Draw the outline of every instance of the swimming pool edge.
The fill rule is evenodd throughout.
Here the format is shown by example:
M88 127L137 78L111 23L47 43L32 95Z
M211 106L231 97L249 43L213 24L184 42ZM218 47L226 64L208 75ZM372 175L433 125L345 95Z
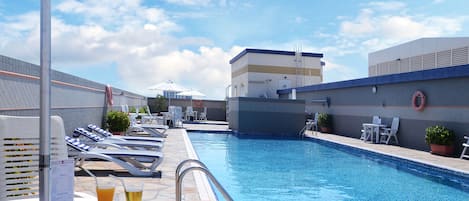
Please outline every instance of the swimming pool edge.
M209 183L208 179L203 173L199 171L195 171L194 173L193 171L194 178L199 195L201 201L217 201L217 199L213 189ZM182 133L187 153L189 158L199 160L199 159L194 149L185 129L183 129L183 133Z
M436 172L442 173L450 177L449 180L456 181L461 184L465 186L469 187L469 172L459 169L429 162L399 155L394 154L372 149L364 147L360 147L350 144L343 142L318 137L309 135L310 136L305 136L307 140L322 143L327 145L331 145L336 147L341 146L345 148L351 148L355 150L355 152L364 152L372 157L377 157L387 161L395 161L400 163L404 162L409 169L416 168L420 170L428 171L429 173Z

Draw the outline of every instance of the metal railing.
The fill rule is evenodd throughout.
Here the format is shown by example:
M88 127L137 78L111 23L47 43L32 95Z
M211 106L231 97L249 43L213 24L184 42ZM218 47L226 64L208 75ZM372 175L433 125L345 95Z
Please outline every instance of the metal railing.
M198 170L203 172L204 173L205 173L215 186L220 192L227 201L233 201L233 200L226 190L225 190L208 169L205 164L204 165L201 161L194 159L188 159L183 161L177 166L175 174L176 186L176 201L182 201L182 182L185 175L189 172L194 170ZM183 166L188 163L195 163L199 166L192 166L182 170Z

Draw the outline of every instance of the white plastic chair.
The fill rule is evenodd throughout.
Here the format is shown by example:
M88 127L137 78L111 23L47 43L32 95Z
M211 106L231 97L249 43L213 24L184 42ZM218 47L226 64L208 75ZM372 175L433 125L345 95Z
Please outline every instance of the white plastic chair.
M207 120L207 107L204 107L204 111L200 113L199 118L199 120Z
M185 119L186 121L191 119L190 118L190 117L197 118L194 116L194 112L192 106L187 106L186 108L184 120Z
M318 120L319 113L318 115L317 111L314 115L314 119L311 121L312 120L308 120L307 124L307 128L308 130L317 131L318 129L318 124L317 126Z
M389 144L390 141L393 136L397 145L398 144L399 144L398 140L397 135L399 124L399 117L394 117L392 121L391 127L389 128L384 128L383 132L381 134L380 132L381 138L380 142L383 143Z
M182 107L178 106L169 106L168 109L169 114L170 112L171 121L173 122L173 126L176 127L183 127L183 118Z
M469 146L469 138L468 136L464 136L465 139L467 139L467 142L462 144L464 145L463 146L464 148L460 156L461 159L465 158L469 158L469 154L465 154L467 150L467 149Z

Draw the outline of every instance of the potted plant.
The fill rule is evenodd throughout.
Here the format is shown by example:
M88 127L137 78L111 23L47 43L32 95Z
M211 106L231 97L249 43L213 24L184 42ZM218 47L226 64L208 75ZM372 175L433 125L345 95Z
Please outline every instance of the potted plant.
M319 113L318 116L318 123L317 121L318 127L319 127L321 132L326 133L331 133L332 129L331 127L332 123L332 121L331 116L325 113Z
M451 156L454 152L454 147L455 135L453 131L446 128L447 127L437 125L426 128L426 135L425 137L426 143L430 145L432 155L433 154L448 156Z
M130 120L127 114L123 112L115 111L111 111L107 114L106 119L107 126L112 133L118 135L123 135L125 131L129 128L130 124Z

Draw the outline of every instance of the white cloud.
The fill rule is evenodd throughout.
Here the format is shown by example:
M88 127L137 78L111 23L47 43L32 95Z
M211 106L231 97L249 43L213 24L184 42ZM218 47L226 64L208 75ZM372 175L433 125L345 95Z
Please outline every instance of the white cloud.
M399 43L424 37L431 37L450 36L462 30L463 23L467 21L467 17L448 17L436 16L414 15L380 13L374 12L374 9L366 8L361 10L360 14L354 20L343 20L341 23L339 35L343 40L348 42L356 51L372 51L380 48ZM360 45L367 45L361 48L355 48Z
M134 89L143 94L154 96L153 92L145 90L149 86L168 80L172 80L180 84L197 89L205 94L210 98L216 97L220 98L220 95L224 95L225 86L228 86L231 80L231 68L228 61L243 49L240 47L232 47L229 51L225 51L220 48L214 47L207 47L201 46L198 51L182 50L178 50L144 60L137 57L128 60L118 67L123 79Z
M341 34L347 37L354 36L362 36L371 33L375 31L375 26L374 28L372 18L371 16L373 15L373 11L368 9L363 9L358 17L353 21L343 21L341 24L340 30Z
M140 5L138 1L128 1L117 3L111 1L101 2L99 6L96 1L81 1L67 0L57 6L56 10L66 15L84 17L84 23L77 25L68 23L56 17L52 16L52 65L55 70L69 71L74 68L87 68L91 65L98 69L100 65L114 63L120 76L116 79L123 81L122 85L127 90L153 96L150 91L144 90L150 85L170 79L188 87L192 87L207 94L206 98L215 99L220 99L224 97L224 91L230 80L231 70L228 61L242 50L238 46L226 51L213 45L209 39L197 37L178 37L174 36L180 29L179 25L172 21L165 11L157 8L150 8ZM33 12L15 16L11 16L7 19L0 20L0 53L37 64L39 60L39 12ZM183 49L186 47L201 47L195 50ZM113 21L111 26L106 22ZM110 66L103 66L102 69L106 69ZM112 13L118 13L115 17Z
M210 4L211 2L211 0L165 0L169 3L177 4L180 5L197 6L206 6ZM223 1L219 3L226 5L226 2L223 2Z
M306 22L308 20L302 17L298 16L296 18L295 16L294 22L298 24L301 24Z
M406 4L402 2L396 1L387 1L385 2L372 2L368 3L368 7L369 6L372 8L379 10L400 10L405 8L406 6Z
M343 80L348 80L363 77L356 69L349 66L342 65L334 62L333 59L323 58L325 59L323 59L326 64L324 68L324 73L323 82L325 83L338 81Z

